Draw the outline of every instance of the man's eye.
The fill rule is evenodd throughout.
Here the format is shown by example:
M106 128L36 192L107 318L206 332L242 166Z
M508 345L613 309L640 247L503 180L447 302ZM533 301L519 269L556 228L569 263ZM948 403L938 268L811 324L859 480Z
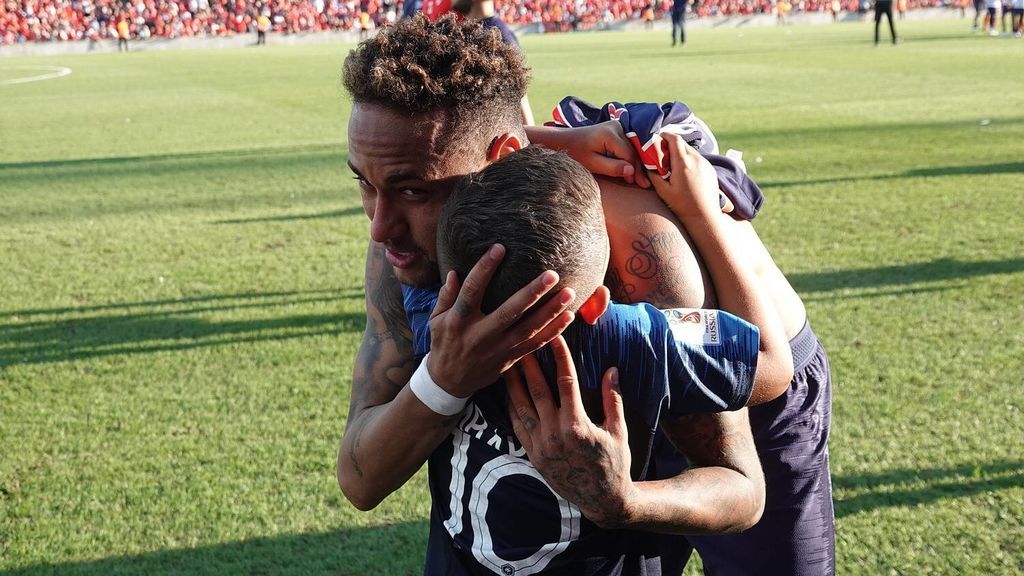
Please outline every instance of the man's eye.
M361 176L355 175L357 176L353 176L353 179L357 182L360 187L368 187L369 185L368 181L364 178Z
M400 192L403 196L411 198L419 198L427 196L429 194L427 191L418 189L404 189Z

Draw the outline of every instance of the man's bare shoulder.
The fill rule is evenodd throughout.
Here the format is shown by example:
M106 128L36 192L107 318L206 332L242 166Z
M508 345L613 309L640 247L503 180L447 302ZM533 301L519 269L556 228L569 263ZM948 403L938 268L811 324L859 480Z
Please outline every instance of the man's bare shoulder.
M714 294L700 258L681 224L654 191L607 178L598 178L611 249L611 254L606 282L615 299L622 302L648 302L662 308L685 307L707 307L714 303Z

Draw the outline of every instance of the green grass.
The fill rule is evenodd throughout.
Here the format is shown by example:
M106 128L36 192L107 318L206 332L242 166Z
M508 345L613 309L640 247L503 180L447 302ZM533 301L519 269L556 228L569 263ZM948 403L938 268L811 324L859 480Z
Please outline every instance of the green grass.
M340 89L339 68L349 46L321 46L1 59L0 80L38 73L12 69L40 64L72 67L73 75L45 82L0 86L0 502L0 574L407 574L421 571L429 504L423 472L371 514L357 512L346 503L334 481L335 452L345 424L352 358L364 323L361 283L367 225L345 166L347 104ZM1024 332L1024 214L1024 42L969 34L967 20L899 23L905 45L872 47L870 24L692 31L685 50L670 50L667 31L523 38L534 76L530 96L539 119L566 93L601 100L685 100L713 127L723 147L739 148L769 199L756 227L805 300L816 330L830 352L835 388L832 454L840 574L1012 574L1024 571Z

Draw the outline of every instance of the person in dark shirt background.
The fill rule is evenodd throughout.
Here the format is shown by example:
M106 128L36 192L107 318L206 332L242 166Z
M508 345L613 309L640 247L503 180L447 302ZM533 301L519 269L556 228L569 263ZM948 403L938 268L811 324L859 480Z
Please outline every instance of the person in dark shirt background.
M690 2L689 0L673 0L673 4L671 13L672 29L672 47L676 46L677 42L677 32L680 46L685 45L685 14Z
M875 24L874 31L874 44L878 46L880 38L879 34L881 21L883 16L887 17L893 45L901 43L901 39L896 34L893 21L893 4L892 0L876 0L875 5L875 15L874 20Z
M522 52L518 39L514 33L495 13L493 0L452 0L451 8L455 12L470 20L477 20L486 28L493 28L498 30L503 40L506 44L517 47ZM524 95L521 104L524 125L534 125L534 119L528 96Z

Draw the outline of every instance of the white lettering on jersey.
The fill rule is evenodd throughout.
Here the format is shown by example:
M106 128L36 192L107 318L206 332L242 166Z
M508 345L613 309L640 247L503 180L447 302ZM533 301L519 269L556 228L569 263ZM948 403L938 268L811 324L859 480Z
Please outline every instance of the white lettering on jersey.
M565 550L571 542L579 538L581 513L578 508L553 493L558 504L561 520L561 532L558 541L546 543L531 555L520 560L508 560L500 557L494 549L489 528L486 522L486 517L489 501L488 496L492 488L503 478L518 474L529 476L547 485L540 474L527 461L502 455L485 464L473 480L473 489L469 503L470 515L474 536L473 554L477 561L499 574L515 574L521 576L528 576L543 570L553 558Z
M507 453L501 453L501 437L496 433L485 443L492 447L487 453L496 452L493 458L483 464L473 478L466 478L470 447L476 439L481 439L485 430L490 427L479 408L470 402L465 416L452 434L453 452L451 459L452 476L449 488L451 495L450 507L451 517L443 524L453 539L467 528L463 523L464 512L468 509L469 523L473 543L471 551L477 562L501 576L529 576L544 570L555 557L566 550L571 543L580 537L581 512L578 507L558 496L525 457L526 452L513 437L506 436ZM557 514L561 519L558 541L543 544L532 554L525 558L514 560L503 558L495 548L486 518L490 493L500 480L516 475L525 475L538 481L551 490L553 505L558 507Z
M516 457L521 458L526 456L526 451L524 447L519 446L517 440L510 436L506 438L509 449L509 455Z
M447 530L454 536L462 531L463 502L462 498L465 488L465 474L468 461L468 449L470 441L470 436L461 432L460 428L456 428L453 438L455 445L451 459L452 473L449 489L452 496L450 503L451 516L444 523ZM470 404L474 417L479 411L475 404ZM484 419L481 413L480 418Z
M502 440L498 434L496 430L489 441L488 439L487 444L493 447L497 450L501 450L501 446Z
M479 409L474 406L472 413L472 417L468 423L462 427L467 433L471 433L475 431L475 435L476 439L481 439L484 432L488 429L488 424L483 415L479 410Z

